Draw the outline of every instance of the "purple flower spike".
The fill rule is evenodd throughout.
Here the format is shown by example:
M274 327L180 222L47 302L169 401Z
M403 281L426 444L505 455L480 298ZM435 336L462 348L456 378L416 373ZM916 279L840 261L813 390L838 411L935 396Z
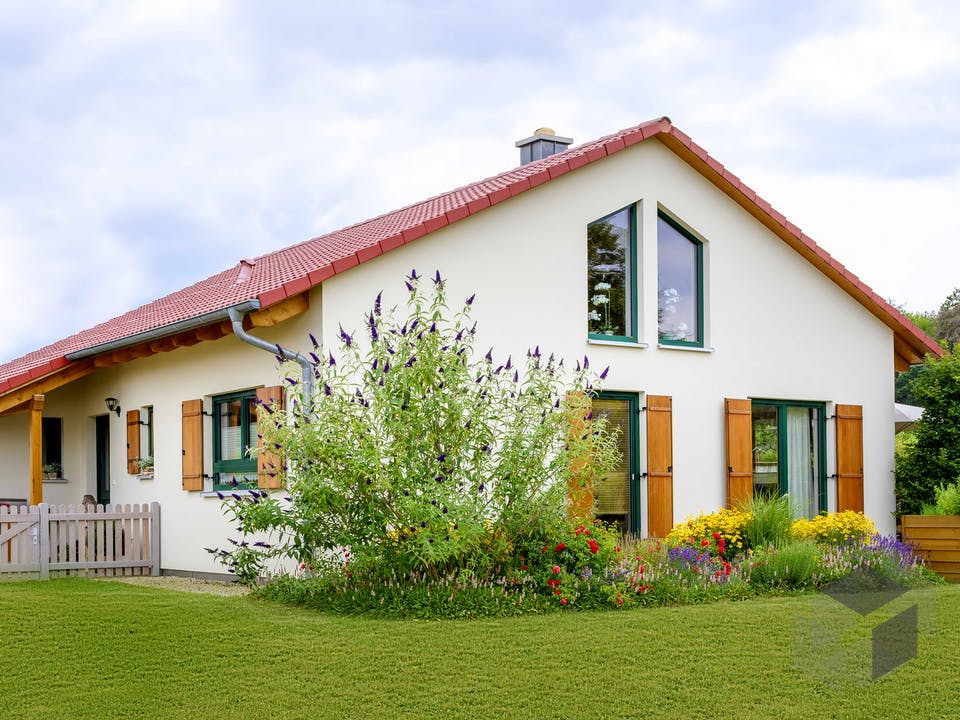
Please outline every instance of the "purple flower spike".
M374 308L374 314L379 317L381 314L381 309L382 289L378 294L375 299Z
M352 339L350 335L343 330L342 325L339 326L340 334L338 334L348 348L352 345Z
M316 365L320 364L320 359L315 353L311 352L309 354L314 364Z
M332 353L331 353L329 357L329 366L335 366L336 364L335 358Z
M296 385L298 381L296 379L287 377L286 380L289 383L294 386Z
M599 378L602 380L606 378L608 374L610 368L607 366L600 375Z
M414 287L413 286L409 281L405 281L406 289L407 287L408 291L412 292L414 291Z
M308 335L314 349L316 349L319 347L319 343L315 337L312 333L309 333Z
M589 360L587 356L585 354L584 358L584 362L583 367L585 370L589 368Z
M492 357L492 346L485 356L485 360L488 362L492 363L493 358Z
M330 386L326 383L324 383L324 390L325 396L330 396L332 392Z
M437 457L437 461L441 463L444 462L444 461L446 457L446 453L442 453Z
M434 278L434 283L439 285L442 281L441 276L439 270L436 270Z
M412 269L411 274L410 276L411 280L415 280L419 279L419 275L418 277L416 269Z
M474 292L466 301L466 305L468 306L472 305L475 299L476 295Z

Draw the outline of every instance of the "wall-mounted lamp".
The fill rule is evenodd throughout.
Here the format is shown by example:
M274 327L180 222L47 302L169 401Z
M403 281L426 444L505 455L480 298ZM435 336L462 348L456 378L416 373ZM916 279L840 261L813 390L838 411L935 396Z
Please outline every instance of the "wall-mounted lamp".
M109 397L105 399L105 403L106 407L109 412L115 412L119 418L121 413L121 409L119 401L113 397Z

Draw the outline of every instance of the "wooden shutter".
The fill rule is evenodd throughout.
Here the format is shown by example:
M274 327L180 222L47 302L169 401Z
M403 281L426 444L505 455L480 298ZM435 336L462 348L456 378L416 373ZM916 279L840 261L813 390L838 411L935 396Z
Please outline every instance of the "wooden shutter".
M198 491L203 490L203 407L202 400L197 399L182 402L182 489L190 491Z
M258 488L277 489L283 487L283 459L278 453L266 450L262 438L258 438L257 468L258 476ZM265 408L272 410L282 410L284 406L284 390L282 386L271 386L257 389L256 396L261 407L258 410L258 428L269 421L270 416Z
M138 474L140 471L138 460L140 459L140 410L131 410L126 413L127 422L126 433L127 461L127 472L130 474Z
M863 446L862 405L845 405L837 404L836 410L837 474L837 509L841 512L847 510L863 512L864 501Z
M594 494L591 479L584 474L583 470L589 466L591 458L590 450L586 450L583 455L572 459L571 468L568 484L569 518L574 521L583 522L592 518L594 511ZM569 409L568 413L569 431L571 438L575 437L579 439L585 430L587 419L591 411L591 398L583 393L577 392L568 394L566 400Z
M727 507L734 507L740 501L750 500L753 493L753 451L752 402L748 399L736 399L726 398L725 405L727 483Z
M648 533L650 537L665 538L673 526L672 408L672 398L668 396L647 395L647 509Z

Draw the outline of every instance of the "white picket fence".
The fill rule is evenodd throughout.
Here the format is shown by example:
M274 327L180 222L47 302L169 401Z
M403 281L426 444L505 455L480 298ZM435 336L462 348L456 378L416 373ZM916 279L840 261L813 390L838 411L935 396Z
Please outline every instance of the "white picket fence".
M99 576L160 575L160 527L159 502L140 505L75 505L0 506L0 579L15 578L41 578L76 575Z

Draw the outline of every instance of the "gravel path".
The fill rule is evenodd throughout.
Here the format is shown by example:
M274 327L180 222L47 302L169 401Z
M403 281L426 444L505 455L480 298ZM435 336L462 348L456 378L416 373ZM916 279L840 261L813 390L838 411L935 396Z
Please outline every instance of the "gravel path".
M244 595L249 592L248 588L237 583L219 582L174 576L146 577L135 577L110 578L111 581L122 582L130 584L167 589L176 591L209 594L223 596L231 596Z

